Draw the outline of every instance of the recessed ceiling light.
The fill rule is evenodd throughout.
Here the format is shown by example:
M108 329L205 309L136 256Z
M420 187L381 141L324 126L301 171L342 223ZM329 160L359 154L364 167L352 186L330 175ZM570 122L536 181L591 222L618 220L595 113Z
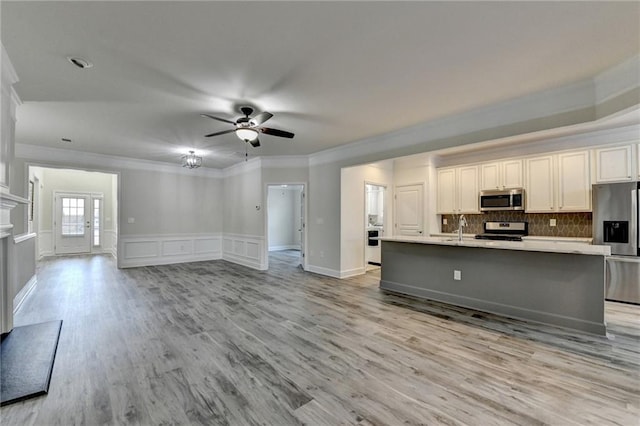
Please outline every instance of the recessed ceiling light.
M68 61L79 68L83 69L87 69L93 67L93 64L85 59L80 57L74 57L71 56L67 57Z
M72 141L71 139L67 138L62 138L61 141L67 143L71 143Z

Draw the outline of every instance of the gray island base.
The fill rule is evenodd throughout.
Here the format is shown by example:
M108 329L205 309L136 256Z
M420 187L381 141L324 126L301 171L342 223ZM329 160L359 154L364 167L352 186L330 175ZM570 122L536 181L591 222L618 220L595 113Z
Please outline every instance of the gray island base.
M467 246L463 243L453 245L425 242L391 241L392 237L382 240L382 265L380 287L385 290L510 317L554 325L606 336L604 313L604 293L605 261L603 255L485 248L478 244ZM460 280L454 280L454 271L460 271Z

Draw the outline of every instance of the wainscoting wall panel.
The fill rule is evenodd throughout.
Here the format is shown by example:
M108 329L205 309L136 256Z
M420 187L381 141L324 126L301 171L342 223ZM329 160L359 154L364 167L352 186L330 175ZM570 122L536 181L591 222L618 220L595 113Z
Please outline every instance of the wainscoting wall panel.
M52 230L42 230L37 233L38 245L38 258L40 259L44 257L56 255L55 254L53 232ZM103 230L102 241L101 247L97 248L92 248L92 253L103 253L110 254L115 257L117 257L117 233L113 230Z
M172 234L170 235L120 236L118 251L121 255L118 264L122 268L191 262L195 261L216 260L222 258L221 243L222 238L220 234Z
M115 258L117 258L117 234L115 230L105 230L103 236L103 246L102 248L104 253L111 254Z
M54 255L53 232L50 230L42 230L37 233L38 243L38 254L39 258L41 258Z
M167 256L190 255L193 253L193 241L184 239L180 240L162 241L162 256Z
M235 234L224 234L223 241L223 259L235 263L259 270L267 270L266 260L263 255L263 249L265 242L264 236L259 236Z

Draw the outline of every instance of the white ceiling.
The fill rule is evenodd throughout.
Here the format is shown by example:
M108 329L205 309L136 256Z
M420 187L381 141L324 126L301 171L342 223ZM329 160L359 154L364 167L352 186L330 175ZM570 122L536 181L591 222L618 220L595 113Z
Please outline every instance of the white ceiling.
M15 87L24 104L19 108L16 142L175 163L191 147L204 155L206 167L225 167L244 159L245 144L232 134L206 139L202 135L229 128L227 124L200 117L203 112L236 120L238 106L248 104L276 114L266 125L296 133L294 140L262 135L262 147L250 150L251 155L305 155L397 129L592 77L640 52L640 2L386 2L92 2L15 2L3 0L0 4L1 38L21 81ZM74 68L65 57L79 55L95 63L88 71ZM60 138L70 138L74 142L65 145Z

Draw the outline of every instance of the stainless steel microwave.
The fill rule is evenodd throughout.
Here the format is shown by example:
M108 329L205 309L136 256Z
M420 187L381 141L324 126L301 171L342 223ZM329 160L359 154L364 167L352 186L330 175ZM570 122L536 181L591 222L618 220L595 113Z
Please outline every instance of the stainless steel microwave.
M480 211L505 211L509 210L516 211L524 211L525 207L525 192L523 188L513 188L515 189L495 190L480 191L479 198Z

